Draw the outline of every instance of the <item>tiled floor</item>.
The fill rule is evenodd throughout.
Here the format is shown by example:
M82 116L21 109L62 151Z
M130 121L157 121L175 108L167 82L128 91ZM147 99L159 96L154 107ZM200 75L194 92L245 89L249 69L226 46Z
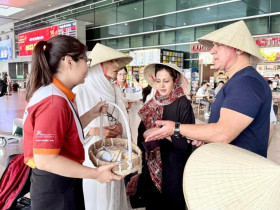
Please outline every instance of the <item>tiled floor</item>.
M25 91L18 91L20 92L14 93L10 96L6 96L0 97L0 132L12 132L12 125L15 118L22 118L25 107ZM272 141L268 150L268 158L272 160L278 164L280 164L280 124L274 125L274 135ZM22 141L18 142L20 143L14 144L10 144L4 147L0 147L0 177L4 170L6 164L6 160L9 155L17 153L21 153L23 150L22 145ZM136 113L141 105L140 103L132 107L129 113L130 117L130 121L134 122L131 127L133 139L136 142L137 130L140 120L138 116L135 120ZM203 112L200 112L200 114L195 113L196 117L196 123L198 124L207 123L207 119L203 118Z

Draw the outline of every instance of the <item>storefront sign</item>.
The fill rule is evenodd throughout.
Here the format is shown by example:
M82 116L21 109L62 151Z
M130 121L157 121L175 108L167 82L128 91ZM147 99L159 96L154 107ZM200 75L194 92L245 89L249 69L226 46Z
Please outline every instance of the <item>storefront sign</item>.
M272 37L262 37L254 38L254 39L256 43L259 47L280 47L280 36L276 36Z
M130 63L129 65L132 66L144 66L153 63L160 63L161 50L159 49L147 49L149 50L144 50L130 51L129 54L133 59Z
M32 55L33 50L36 44L40 41L44 40L48 40L53 37L59 35L67 35L71 36L76 37L76 22L69 22L71 23L67 23L59 25L53 26L24 33L18 35L19 49L19 56L28 56Z
M190 53L193 53L206 52L211 50L206 47L198 43L196 44L191 44L190 47Z

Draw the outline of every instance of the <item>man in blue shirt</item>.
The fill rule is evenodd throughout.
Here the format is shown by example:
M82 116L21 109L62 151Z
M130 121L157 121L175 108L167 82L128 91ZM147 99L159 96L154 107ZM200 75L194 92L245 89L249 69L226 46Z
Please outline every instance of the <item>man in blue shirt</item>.
M270 89L267 83L263 78L250 64L250 59L262 59L260 52L251 35L247 27L243 21L239 21L206 35L198 40L202 44L212 50L210 52L213 56L215 69L225 71L229 77L229 79L217 96L215 101L212 105L212 109L208 125L192 125L180 124L170 121L158 121L157 124L160 128L149 131L146 141L161 139L167 136L176 135L180 134L192 139L197 139L192 143L195 145L200 145L204 142L218 142L229 143L266 157L268 144L269 132L270 111L272 98Z

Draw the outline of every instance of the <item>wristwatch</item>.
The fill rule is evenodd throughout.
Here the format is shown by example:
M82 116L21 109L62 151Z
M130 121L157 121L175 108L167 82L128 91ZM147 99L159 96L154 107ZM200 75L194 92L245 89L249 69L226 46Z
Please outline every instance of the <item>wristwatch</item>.
M177 137L181 136L180 131L180 127L181 123L177 122L175 122L175 126L173 135Z

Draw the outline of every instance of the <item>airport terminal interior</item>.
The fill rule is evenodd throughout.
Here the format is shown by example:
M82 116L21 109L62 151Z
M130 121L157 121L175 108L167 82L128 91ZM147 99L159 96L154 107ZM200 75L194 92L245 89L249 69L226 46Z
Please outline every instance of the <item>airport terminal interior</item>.
M207 82L209 89L209 100L211 104L215 98L215 89L220 81L227 82L226 72L215 70L213 57L208 48L198 43L197 39L209 33L240 20L245 22L252 35L255 42L263 57L262 61L253 65L266 81L271 80L272 101L275 106L276 121L272 125L274 129L272 140L268 150L268 159L280 165L280 82L279 78L280 70L280 0L47 0L0 0L0 80L6 75L10 76L9 90L6 94L0 97L0 134L13 135L14 123L17 118L22 119L26 105L26 82L31 70L33 49L39 41L46 40L58 35L68 35L76 38L86 45L88 50L87 55L89 55L96 43L105 45L132 57L133 59L127 66L126 80L130 92L136 92L137 85L145 88L148 84L144 77L144 68L151 63L173 63L179 67L189 82L187 86L190 90L188 96L194 112L196 124L207 124L209 119L204 105L195 99L195 93L202 82ZM21 135L0 144L0 177L4 173L9 155L23 153L23 143ZM131 103L128 109L132 139L136 144L140 119L137 113L144 103L141 99Z

